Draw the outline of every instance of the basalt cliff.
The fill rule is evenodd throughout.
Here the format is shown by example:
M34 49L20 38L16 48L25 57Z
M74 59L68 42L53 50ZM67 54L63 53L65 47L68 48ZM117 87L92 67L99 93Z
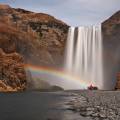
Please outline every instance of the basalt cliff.
M62 67L63 60L65 48L65 43L67 38L67 34L69 26L65 23L57 19L52 16L42 13L37 13L18 8L11 8L10 6L6 5L0 5L0 73L0 91L14 91L25 90L27 85L27 79L24 66L23 64L30 64L46 66ZM106 63L104 64L108 67L106 68L113 67L111 63L116 63L116 67L119 64L120 60L117 54L119 50L120 42L120 11L114 15L104 22L102 23L103 35L103 42L105 46L106 50L104 56L106 56L106 59L109 59L107 65ZM117 86L120 86L120 82L118 82ZM120 71L118 66L117 71L117 72ZM116 79L115 73L113 79ZM11 74L12 76L14 78L11 78ZM113 56L114 53L114 58Z

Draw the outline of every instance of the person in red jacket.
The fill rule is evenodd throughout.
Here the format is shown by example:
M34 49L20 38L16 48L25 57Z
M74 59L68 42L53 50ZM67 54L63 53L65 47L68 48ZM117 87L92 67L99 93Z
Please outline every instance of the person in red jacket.
M95 86L93 86L92 83L89 87L88 85L88 89L91 90L95 90L99 89Z

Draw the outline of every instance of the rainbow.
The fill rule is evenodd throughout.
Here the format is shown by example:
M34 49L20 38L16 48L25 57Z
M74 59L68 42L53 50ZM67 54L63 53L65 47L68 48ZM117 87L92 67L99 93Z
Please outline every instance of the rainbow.
M52 83L53 85L57 85L62 87L67 90L68 89L86 89L91 83L80 79L80 78L74 76L69 74L68 73L63 71L64 70L49 68L50 67L37 66L28 64L26 65L25 66L26 71L30 71L34 77L38 76L43 79L49 81L49 83Z

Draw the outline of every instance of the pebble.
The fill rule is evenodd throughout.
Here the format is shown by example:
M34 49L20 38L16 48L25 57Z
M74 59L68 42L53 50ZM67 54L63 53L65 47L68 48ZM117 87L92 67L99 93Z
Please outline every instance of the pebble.
M114 91L113 92L101 91L83 91L76 94L74 93L71 94L74 95L74 99L73 97L72 100L68 101L68 104L66 104L71 106L71 109L70 110L74 111L80 114L80 116L82 116L86 118L89 118L93 120L120 120L120 108L117 107L120 106L120 102L116 100L119 100L120 96L120 91L119 93ZM114 95L114 101L113 98L113 93Z

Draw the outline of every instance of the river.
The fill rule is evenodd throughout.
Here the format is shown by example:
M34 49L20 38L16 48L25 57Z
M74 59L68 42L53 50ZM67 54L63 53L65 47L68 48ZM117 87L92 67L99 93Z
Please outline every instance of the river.
M0 96L0 120L80 120L81 118L79 115L69 110L66 105L65 105L68 100L72 99L70 94L69 94L65 92L24 92L22 93L1 93Z

